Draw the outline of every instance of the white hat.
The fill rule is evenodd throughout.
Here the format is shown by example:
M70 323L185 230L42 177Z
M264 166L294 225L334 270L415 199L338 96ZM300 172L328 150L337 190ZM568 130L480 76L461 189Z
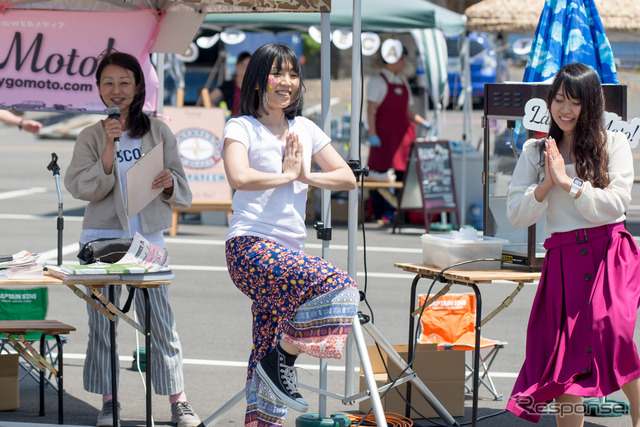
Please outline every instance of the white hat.
M382 43L381 50L381 54L384 61L389 64L394 64L398 62L406 52L402 44L399 40L395 39L387 39Z

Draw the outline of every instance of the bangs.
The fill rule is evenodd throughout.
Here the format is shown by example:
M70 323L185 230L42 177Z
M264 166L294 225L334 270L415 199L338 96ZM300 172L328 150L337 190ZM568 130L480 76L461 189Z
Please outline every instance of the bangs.
M300 75L301 73L301 68L300 63L296 55L294 53L293 55L288 52L281 52L283 51L277 53L274 63L275 63L275 71L280 72L288 66L297 74Z
M584 84L579 79L574 76L568 75L564 82L564 96L581 102L584 98Z

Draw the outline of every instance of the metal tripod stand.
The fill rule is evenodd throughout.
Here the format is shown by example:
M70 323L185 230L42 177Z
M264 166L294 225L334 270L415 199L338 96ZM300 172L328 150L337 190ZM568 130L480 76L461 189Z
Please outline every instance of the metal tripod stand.
M384 415L381 402L371 365L368 355L362 332L361 323L358 317L354 318L351 329L360 353L364 373L369 393L367 396L359 398L362 400L366 397L370 397L378 425L385 427L387 426ZM237 404L244 400L245 396L244 388L202 423L207 427L212 426L224 417ZM325 389L317 388L300 383L301 387L317 392L322 395L340 398L340 396ZM354 402L354 397L346 397L341 400L346 404ZM353 370L350 374L353 375Z
M342 397L330 392L325 389L312 387L301 383L300 387L316 392L321 395L336 397L344 404L355 404L367 398L371 398L372 406L376 420L377 426L386 426L386 420L382 408L377 408L377 402L380 402L379 394L405 383L410 382L433 408L447 425L454 426L458 424L417 375L373 324L369 321L368 317L359 312L353 323L352 329L356 347L358 351L367 386L367 390L358 393L351 396ZM366 344L363 335L363 329L388 356L388 360L401 370L405 372L405 376L392 383L387 384L377 388L376 380L369 381L368 375L373 375ZM354 374L347 361L346 376Z
M353 335L359 353L363 371L367 380L367 389L364 393L370 396L376 420L378 426L386 426L386 419L380 407L379 392L398 385L409 380L448 425L458 425L457 423L385 338L380 333L374 325L364 319L359 312L358 321L354 322ZM361 95L360 88L362 84L361 65L362 42L361 37L361 0L353 0L353 25L351 105L351 117L350 142L349 163L358 179L362 173L366 176L368 171L361 169L360 160L361 137L360 133L361 113ZM387 355L390 361L408 374L403 380L386 386L378 390L374 381L368 381L367 375L372 375L370 361L360 328L361 324L363 328ZM352 277L356 277L357 220L359 189L355 189L349 192L348 205L348 265L347 272ZM347 340L345 352L345 364L346 368L345 387L346 391L351 391L353 387L353 346ZM327 28L322 28L323 35L327 33L326 40L323 39L322 47L330 45ZM329 212L327 197L323 197L323 219L325 212ZM325 98L325 92L321 98ZM321 416L323 410L321 404Z
M52 172L55 181L58 198L58 206L57 229L57 264L59 267L62 263L62 254L63 232L64 227L63 210L63 205L59 179L60 173L60 169L57 163L58 157L55 152L51 154L52 159L46 169Z
M377 425L383 427L387 426L386 420L382 406L379 393L409 381L433 408L447 425L454 426L458 424L426 386L378 330L362 313L358 313L352 324L352 334L360 359L367 386L367 390L351 396L341 396L322 388L313 387L306 384L300 384L300 387L317 393L322 396L327 396L339 399L344 404L355 404L365 399L370 398ZM378 389L374 376L363 335L363 330L367 332L370 336L388 356L388 360L406 372L406 376L392 384L387 384ZM212 426L222 419L237 404L244 400L245 390L243 389L202 423L207 427ZM353 369L346 369L346 376L353 376Z

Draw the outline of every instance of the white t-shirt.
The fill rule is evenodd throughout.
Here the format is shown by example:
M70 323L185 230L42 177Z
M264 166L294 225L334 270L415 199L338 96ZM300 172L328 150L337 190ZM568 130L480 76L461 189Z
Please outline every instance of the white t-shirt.
M305 217L306 199L308 185L295 181L291 184L263 191L235 191L232 204L233 213L229 221L227 239L239 236L254 236L273 240L290 248L303 250L306 237ZM286 143L275 136L253 116L242 116L228 120L223 133L223 141L228 138L236 140L245 145L248 152L249 166L254 169L269 173L282 173L282 162ZM298 135L303 146L304 166L310 171L312 156L322 149L330 142L330 138L313 122L303 117L296 117L289 121L289 131Z

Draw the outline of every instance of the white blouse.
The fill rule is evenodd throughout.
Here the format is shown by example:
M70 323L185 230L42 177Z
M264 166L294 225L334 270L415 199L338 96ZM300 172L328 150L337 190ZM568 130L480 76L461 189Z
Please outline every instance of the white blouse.
M580 195L576 200L557 185L552 188L545 199L539 202L535 199L534 190L544 177L544 169L540 167L540 153L537 140L533 139L527 141L515 167L509 187L507 199L507 217L514 226L527 227L537 222L546 214L546 232L550 234L584 228L590 228L623 221L626 217L625 213L631 201L631 191L634 179L632 151L624 133L607 131L606 148L609 158L607 167L610 181L609 185L603 189L593 187L590 182L585 181ZM575 164L565 164L567 174L571 177L576 176Z

